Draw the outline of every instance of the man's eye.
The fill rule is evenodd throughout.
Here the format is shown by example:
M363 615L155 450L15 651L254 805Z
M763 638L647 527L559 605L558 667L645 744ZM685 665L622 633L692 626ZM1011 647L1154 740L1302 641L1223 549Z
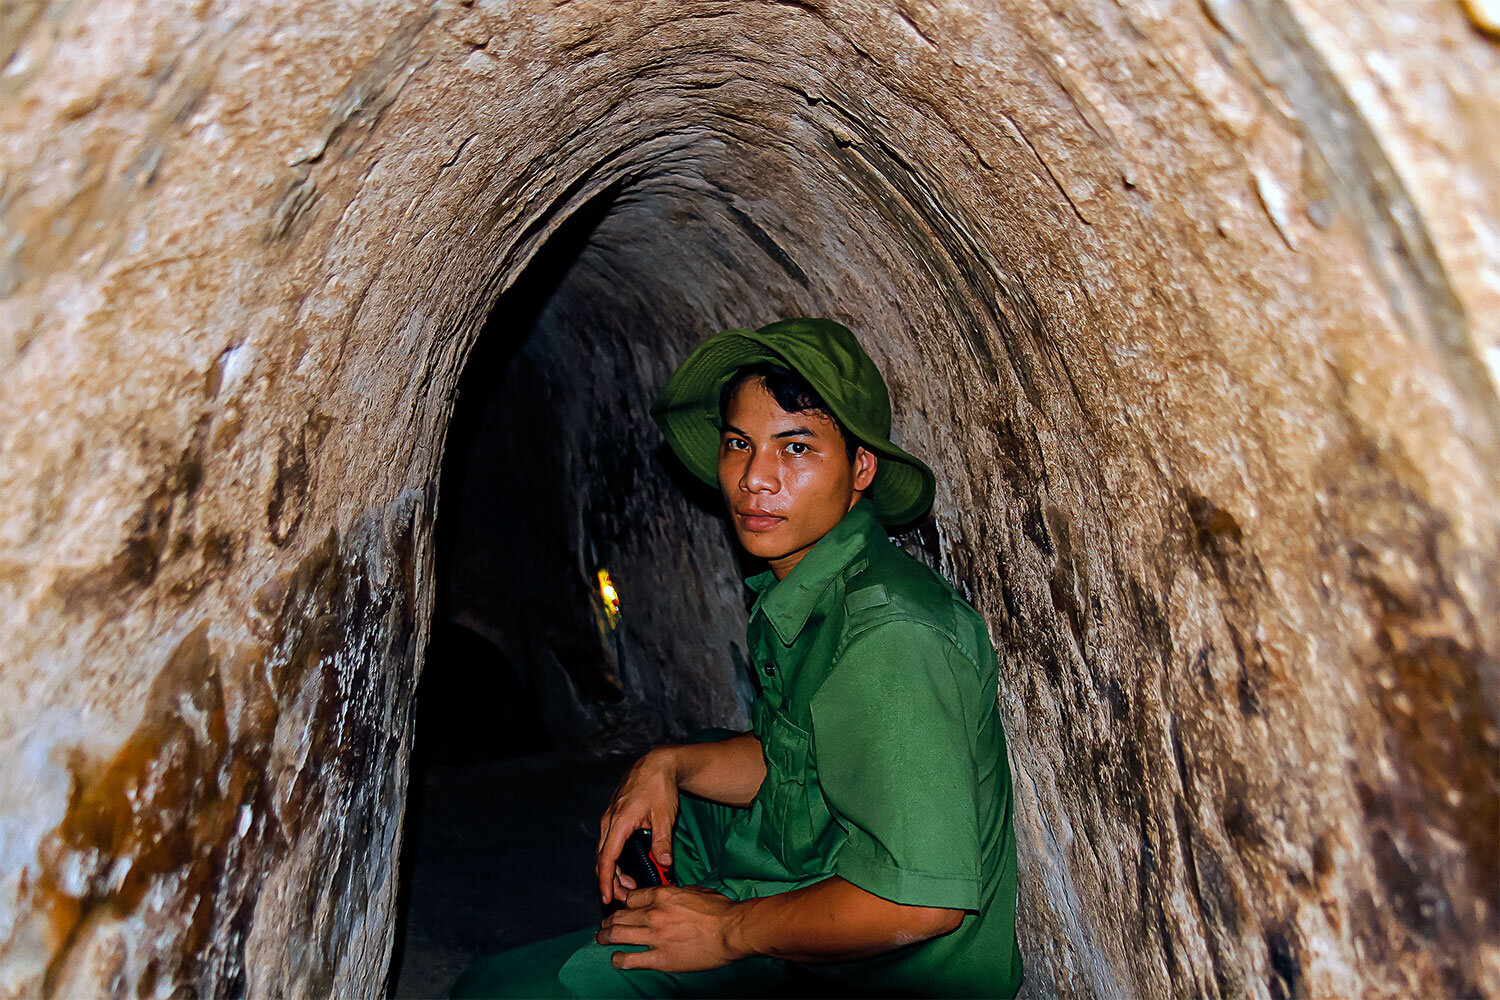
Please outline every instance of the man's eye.
M808 446L800 442L790 442L787 447L790 449L801 449L790 452L794 455L800 455L805 453Z
M744 443L742 439L736 438L727 438L725 441L726 448L733 450L739 450L738 446Z

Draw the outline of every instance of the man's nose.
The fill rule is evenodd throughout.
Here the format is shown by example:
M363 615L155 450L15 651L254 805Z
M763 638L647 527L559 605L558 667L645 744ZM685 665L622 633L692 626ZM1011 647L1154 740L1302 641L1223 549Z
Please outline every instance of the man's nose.
M779 490L779 477L775 462L774 452L758 449L752 453L747 462L741 480L741 487L748 491L768 490L773 493Z

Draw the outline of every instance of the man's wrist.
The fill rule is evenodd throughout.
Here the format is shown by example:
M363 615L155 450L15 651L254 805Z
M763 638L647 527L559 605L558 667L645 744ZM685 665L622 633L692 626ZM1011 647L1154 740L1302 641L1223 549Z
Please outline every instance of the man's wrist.
M653 759L654 764L665 772L674 785L680 785L682 774L682 762L678 745L663 745L654 748L648 752L648 756Z
M733 903L724 918L723 933L724 945L732 961L759 954L751 939L752 919L760 900L755 897Z

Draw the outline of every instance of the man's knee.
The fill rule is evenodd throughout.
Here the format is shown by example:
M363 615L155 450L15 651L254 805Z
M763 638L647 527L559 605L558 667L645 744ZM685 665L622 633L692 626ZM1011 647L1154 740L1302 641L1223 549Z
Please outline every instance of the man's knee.
M575 952L559 969L558 978L564 986L581 997L620 998L667 998L709 996L738 997L763 997L775 995L785 984L785 963L760 956L741 959L727 965L705 970L677 972L640 968L618 968L613 965L613 952L620 951L631 953L649 950L647 945L601 944L591 940Z
M482 998L570 998L577 996L563 987L558 975L561 966L583 943L591 943L597 928L590 927L518 947L478 960L467 967L450 990L449 996L455 1000L476 1000Z
M615 951L636 952L647 950L647 945L603 944L590 940L580 946L563 964L557 974L558 981L579 997L630 998L653 996L672 996L673 992L664 981L672 978L655 970L637 969L621 969L614 966L612 956Z

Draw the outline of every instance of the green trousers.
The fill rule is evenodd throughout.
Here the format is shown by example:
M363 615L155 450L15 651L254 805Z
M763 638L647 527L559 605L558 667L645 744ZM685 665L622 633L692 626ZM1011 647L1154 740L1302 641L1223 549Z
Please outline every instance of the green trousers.
M806 973L784 960L755 955L716 969L685 972L614 968L611 957L615 951L632 952L647 950L646 945L598 944L594 939L598 924L503 952L475 962L464 971L451 990L452 998L697 997L767 997L792 984L805 981ZM673 869L681 885L695 884L716 866L735 808L683 792L672 836ZM695 731L685 742L704 742L736 735L729 729L709 728Z

